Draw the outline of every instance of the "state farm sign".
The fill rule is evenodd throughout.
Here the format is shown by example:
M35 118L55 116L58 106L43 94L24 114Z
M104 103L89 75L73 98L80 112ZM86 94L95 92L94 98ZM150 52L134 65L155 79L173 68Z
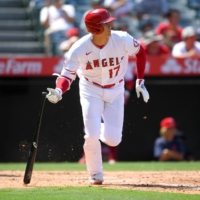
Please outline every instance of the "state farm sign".
M24 58L20 57L15 57L1 58L0 56L0 77L6 77L10 76L11 77L18 76L31 77L46 76L50 77L54 73L60 73L62 69L64 61L64 57L38 57L40 58L32 57L28 57ZM175 59L169 55L168 57L147 57L147 60L145 70L145 76L200 76L200 58ZM129 57L129 63L130 73L136 74L136 66L135 57Z
M50 76L55 72L55 68L62 68L63 62L63 58L61 57L38 57L40 58L34 57L29 57L25 58L19 57L14 58L8 57L10 58L0 58L0 76L23 76L27 77Z
M4 62L1 61L0 64L0 74L3 74L8 75L6 74L13 75L23 75L28 74L26 75L36 74L40 74L42 70L42 63L39 61L18 61L14 59L9 59Z
M195 74L200 74L200 61L199 59L195 59L189 58L187 60L186 58L184 62L185 68L184 66L183 72L186 74L194 73Z
M162 73L167 74L187 74L192 74L196 75L200 74L200 60L199 60L195 58L188 58L183 60L181 59L180 61L173 58L168 58L165 63L160 67Z

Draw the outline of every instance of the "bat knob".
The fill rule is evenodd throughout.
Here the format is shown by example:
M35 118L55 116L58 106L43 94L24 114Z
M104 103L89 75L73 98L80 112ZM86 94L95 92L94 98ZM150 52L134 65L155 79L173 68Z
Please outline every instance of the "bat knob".
M47 92L42 92L42 96L46 96L47 94Z

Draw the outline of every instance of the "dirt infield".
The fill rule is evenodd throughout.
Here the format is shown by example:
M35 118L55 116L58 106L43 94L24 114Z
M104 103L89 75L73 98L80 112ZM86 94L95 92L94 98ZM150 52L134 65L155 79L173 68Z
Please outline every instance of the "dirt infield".
M176 171L154 172L104 172L104 184L100 186L93 186L95 187L112 188L117 189L140 190L147 190L165 192L172 192L192 194L200 194L200 171ZM28 186L23 185L23 180L24 172L20 171L0 171L0 188L27 188L49 186L89 186L87 172L83 171L64 171L66 172L60 171L37 171L33 172L31 182Z

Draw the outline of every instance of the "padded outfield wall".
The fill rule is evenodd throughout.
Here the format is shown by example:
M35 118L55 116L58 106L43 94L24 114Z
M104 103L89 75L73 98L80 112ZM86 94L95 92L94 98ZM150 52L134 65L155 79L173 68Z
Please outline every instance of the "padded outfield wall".
M130 161L153 160L153 147L154 141L159 135L159 123L161 119L167 116L172 116L177 120L179 129L183 131L186 137L185 144L188 149L193 153L196 159L200 159L200 78L194 77L146 77L146 86L150 94L150 99L147 104L143 102L142 98L137 99L135 91L132 92L131 97L125 109L125 115L123 133L123 140L119 146L118 157L119 161ZM0 109L1 113L0 118L1 125L0 144L0 162L18 162L27 161L28 152L28 148L33 136L37 122L38 114L41 98L41 92L46 90L47 87L54 87L55 77L22 78L18 77L15 78L3 77L0 80ZM40 162L47 161L76 161L82 156L83 134L83 125L81 109L79 101L78 78L72 85L71 90L64 95L62 101L54 105L46 100L39 140L37 157L36 160Z

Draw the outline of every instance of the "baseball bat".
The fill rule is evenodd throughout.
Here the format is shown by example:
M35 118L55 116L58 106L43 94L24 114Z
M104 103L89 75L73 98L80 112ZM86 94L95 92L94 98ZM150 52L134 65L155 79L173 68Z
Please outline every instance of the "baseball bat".
M27 163L24 176L24 181L23 179L24 184L29 184L31 180L33 168L34 165L37 152L38 145L38 141L39 135L41 124L42 118L44 107L46 97L47 93L46 92L42 92L42 99L39 111L39 115L37 124L36 129L34 133L34 134L31 146L29 152L28 160Z

